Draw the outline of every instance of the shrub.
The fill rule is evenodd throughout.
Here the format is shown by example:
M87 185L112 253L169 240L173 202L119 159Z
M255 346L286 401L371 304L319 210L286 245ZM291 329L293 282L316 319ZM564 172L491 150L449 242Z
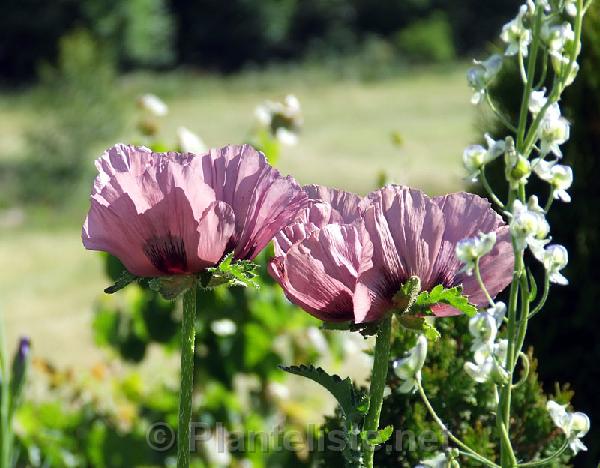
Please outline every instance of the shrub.
M401 53L412 60L422 62L432 62L437 63L444 62L448 62L454 59L456 55L452 34L452 30L447 17L443 12L434 12L431 16L415 22L398 32L394 36L394 42Z

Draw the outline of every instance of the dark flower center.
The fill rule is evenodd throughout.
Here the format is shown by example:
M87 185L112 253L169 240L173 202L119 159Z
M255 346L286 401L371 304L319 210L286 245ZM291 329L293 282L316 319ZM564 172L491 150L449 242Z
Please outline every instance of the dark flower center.
M188 272L187 257L184 244L183 239L170 233L166 236L154 237L147 240L143 248L144 253L155 267L160 271L167 274L183 274Z

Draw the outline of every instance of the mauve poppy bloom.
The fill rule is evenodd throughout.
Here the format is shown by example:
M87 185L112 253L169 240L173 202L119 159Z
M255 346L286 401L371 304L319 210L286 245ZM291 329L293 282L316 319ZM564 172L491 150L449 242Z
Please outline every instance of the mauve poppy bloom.
M513 270L514 256L508 227L487 201L481 197L463 192L432 198L417 190L391 185L371 193L368 197L370 201L363 214L362 239L363 253L354 296L354 314L357 322L366 322L378 319L393 307L392 299L402 284L412 276L419 276L422 290L429 290L439 284L449 288L460 285L471 303L477 306L485 305L487 300L474 275L470 276L461 271L462 264L455 254L456 244L462 239L475 236L479 233L496 232L497 240L492 251L480 259L480 268L482 279L490 295L494 296L505 288L511 281ZM432 309L436 316L459 315L459 311L449 305L439 304Z
M311 199L310 206L299 214L295 223L288 226L274 238L275 256L269 264L269 272L282 287L289 300L323 321L348 321L354 319L353 308L353 295L361 259L362 247L360 243L360 231L357 224L360 220L360 197L351 193L319 186L309 186L304 188Z
M283 177L268 164L264 156L248 145L223 147L202 155L173 153L155 153L146 148L119 144L106 151L95 163L99 173L94 184L91 197L91 206L82 230L83 245L88 249L106 251L120 259L128 271L138 276L151 277L195 273L218 263L227 254L233 251L235 259L252 259L265 247L275 234L294 219L298 211L307 206L307 196L292 177Z
M493 250L480 260L480 270L488 291L493 297L511 281L514 258L508 228L486 200L464 192L431 199L420 191L396 186L387 186L363 199L345 192L312 187L305 189L313 199L309 208L300 214L298 222L287 227L275 237L276 256L269 265L271 274L284 289L289 299L320 319L327 321L352 321L356 323L376 321L394 307L393 297L411 276L419 276L423 290L428 290L439 284L449 287L460 285L473 304L482 306L487 301L475 278L461 272L462 265L455 255L456 244L464 238L483 232L497 232L497 242ZM457 315L460 311L440 303L432 311L438 316Z

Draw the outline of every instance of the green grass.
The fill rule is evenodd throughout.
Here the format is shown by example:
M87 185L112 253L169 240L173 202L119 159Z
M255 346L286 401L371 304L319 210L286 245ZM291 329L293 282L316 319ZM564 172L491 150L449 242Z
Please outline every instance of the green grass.
M227 78L189 74L135 75L122 78L119 85L134 105L135 96L143 92L155 92L163 97L170 107L170 114L164 121L161 137L174 143L176 127L183 125L200 134L209 145L215 146L244 141L252 124L254 106L263 99L279 97L291 92L299 97L304 110L305 126L298 146L284 149L279 165L282 172L292 174L303 183L319 183L365 193L375 188L378 174L383 171L395 182L421 188L433 195L461 189L463 173L460 163L462 149L475 137L473 123L475 114L469 103L469 91L464 81L465 66L457 65L452 67L410 70L383 80L365 83L326 72L293 69L273 72L250 72ZM36 354L49 358L62 365L88 365L100 356L91 339L92 303L106 285L97 255L84 250L80 242L80 227L87 208L87 195L73 194L78 198L67 216L58 217L51 209L30 211L25 225L15 229L0 228L0 306L6 322L10 342L14 342L20 333L32 336ZM17 96L0 95L0 159L17 158L23 146L23 136L28 127L35 124L36 110L25 93ZM122 141L134 141L135 113L132 109L128 125L123 129ZM404 141L400 148L392 143L391 134L399 131Z

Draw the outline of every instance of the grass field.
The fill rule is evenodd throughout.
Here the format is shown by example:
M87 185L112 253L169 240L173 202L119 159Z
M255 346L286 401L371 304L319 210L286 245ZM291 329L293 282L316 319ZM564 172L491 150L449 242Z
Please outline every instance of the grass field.
M430 193L441 193L460 189L462 185L461 151L475 136L473 125L475 114L469 103L469 91L464 81L465 66L457 65L443 69L418 69L382 80L367 83L306 72L250 72L225 79L213 77L171 74L162 76L136 75L122 78L119 84L132 101L137 94L147 91L160 94L171 108L161 133L165 140L174 141L175 129L182 124L199 133L210 146L243 141L252 124L254 106L263 99L276 98L291 92L298 96L303 106L305 125L299 145L284 150L279 166L283 172L294 174L302 183L320 183L365 193L375 187L378 173L384 169L391 180L423 189ZM86 197L82 196L73 214L48 228L32 214L18 227L0 227L0 309L3 313L10 342L14 342L20 333L32 336L36 354L52 359L60 365L85 366L100 358L102 353L93 346L90 329L92 303L106 285L97 255L83 249L79 238L80 226L86 210ZM0 158L15 157L22 146L24 133L37 114L25 95L0 95ZM123 130L122 141L131 141L134 115L132 111L129 125ZM400 148L392 143L391 134L395 130L402 135L403 144ZM56 215L50 211L41 218L50 220Z

